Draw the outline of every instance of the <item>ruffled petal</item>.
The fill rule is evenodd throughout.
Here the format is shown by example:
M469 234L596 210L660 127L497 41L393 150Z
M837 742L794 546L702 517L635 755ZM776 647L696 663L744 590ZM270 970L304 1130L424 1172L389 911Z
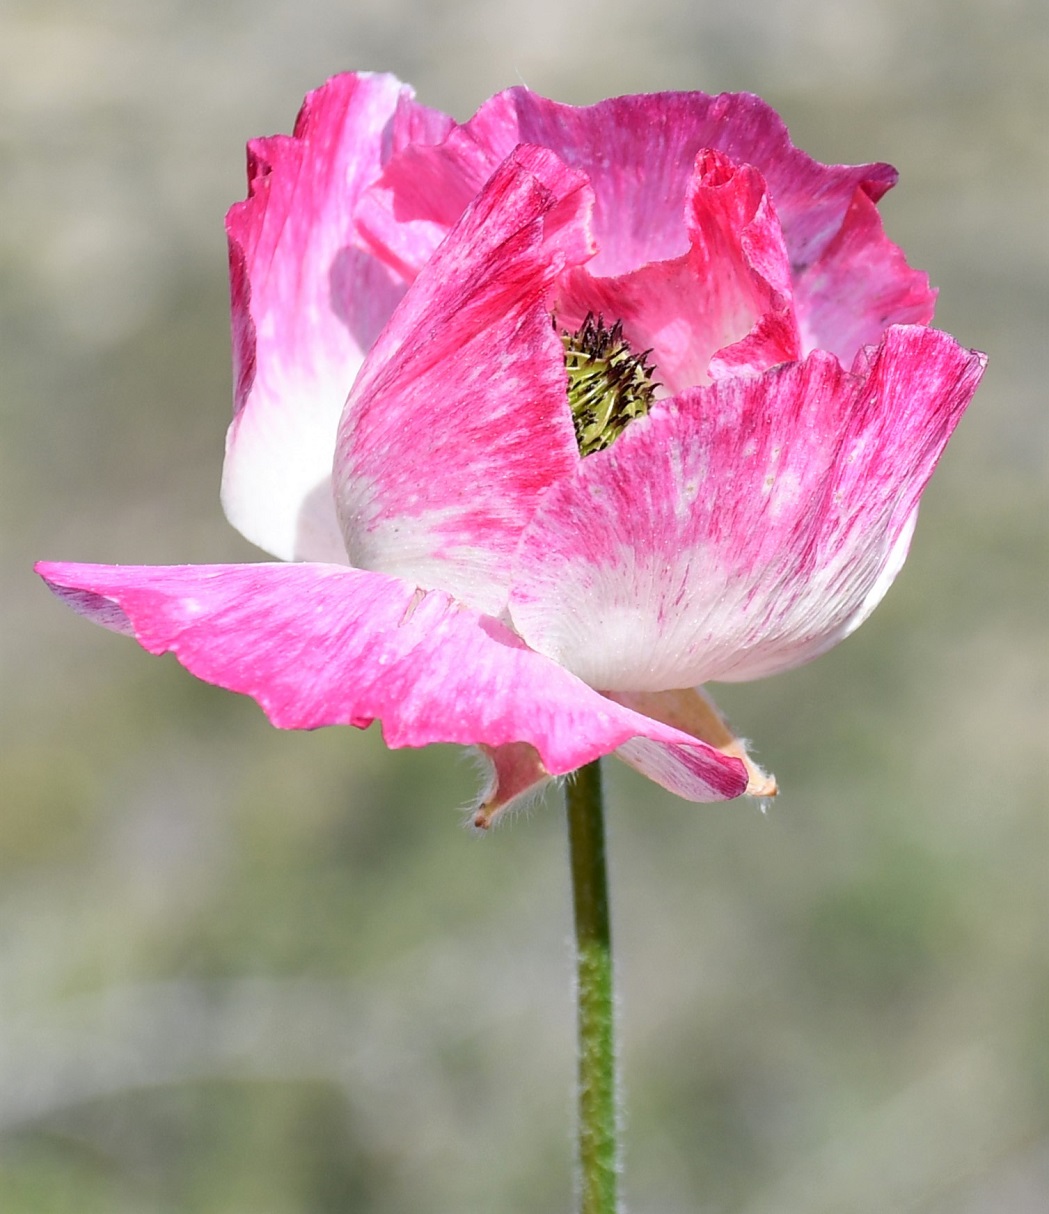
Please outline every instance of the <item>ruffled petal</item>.
M248 148L249 197L228 212L236 413L229 430L221 496L229 520L251 541L280 558L346 561L331 490L331 470L338 419L360 362L405 290L405 282L365 250L355 234L353 212L360 192L378 176L384 154L410 137L439 137L450 122L414 103L410 89L387 75L342 75L305 98L293 135L254 140Z
M515 564L510 616L527 643L601 690L667 690L709 681L759 678L810 660L847 635L874 609L902 562L920 493L980 378L985 360L934 329L902 327L890 329L881 348L866 353L851 375L831 356L819 352L756 377L729 378L658 404L606 450L584 459L575 474L548 491L522 541Z
M618 278L596 278L586 266L573 271L565 278L558 300L558 322L570 330L577 329L589 312L623 322L623 332L635 350L651 350L656 379L668 395L710 381L711 359L718 374L742 370L755 372L799 356L800 344L791 309L790 267L779 223L760 172L748 166L738 166L721 153L707 149L697 157L695 174L689 185L685 217L690 246L687 256L650 264Z
M740 795L748 783L744 764L669 726L610 701L531 649L500 622L468 609L442 592L426 592L396 578L335 565L305 564L145 567L41 563L36 569L53 591L74 609L105 626L133 635L150 653L174 652L181 664L204 681L254 697L274 726L304 729L343 723L363 728L380 718L386 743L394 748L444 742L497 747L528 742L549 774L563 774L609 752L636 735L710 752L723 770L723 797Z
M937 292L930 287L927 274L910 268L901 249L885 237L879 212L864 191L857 191L838 233L795 283L795 306L804 338L804 352L819 348L835 353L844 366L849 366L862 346L878 344L887 327L894 324L929 324L933 317Z
M623 705L706 742L722 753L739 759L744 763L748 778L745 794L762 799L777 796L776 779L763 771L749 755L745 741L734 734L710 698L699 689L687 688L673 691L610 693L610 698ZM717 794L720 772L711 762L708 753L636 737L618 748L616 756L669 791L687 800L702 802L721 799Z
M550 322L548 293L565 267L592 255L587 222L591 196L582 175L569 171L546 149L521 147L501 166L418 278L370 353L351 394L340 426L335 478L338 509L352 565L400 575L425 586L444 589L479 610L499 615L507 598L510 558L543 490L577 466L579 456L567 401L563 347Z
M792 264L803 267L815 258L837 231L857 188L876 202L896 181L895 171L889 165L823 166L793 147L782 119L764 102L751 94L666 93L617 97L581 109L545 99L523 88L512 88L489 99L465 126L454 129L440 146L408 149L402 159L392 158L379 182L362 203L361 223L400 271L423 265L432 250L494 168L521 142L549 147L568 165L587 173L596 193L594 232L599 248L592 272L608 277L620 276L647 263L685 255L688 245L682 218L687 188L699 150L713 147L738 162L754 165L767 180L785 233Z

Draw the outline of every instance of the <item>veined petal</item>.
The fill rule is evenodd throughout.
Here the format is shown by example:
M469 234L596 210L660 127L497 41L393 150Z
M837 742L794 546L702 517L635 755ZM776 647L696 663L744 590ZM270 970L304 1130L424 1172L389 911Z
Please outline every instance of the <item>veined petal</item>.
M781 366L756 377L727 378L658 404L606 450L584 459L576 473L547 492L517 554L509 613L526 642L602 690L666 690L708 681L758 678L808 661L847 635L874 609L902 562L919 495L982 373L985 360L934 329L890 328L882 346L857 362L858 375L845 372L834 357L818 352L802 363Z
M353 212L361 191L377 177L387 148L428 131L436 139L450 122L414 103L410 89L388 75L342 75L306 97L292 135L255 140L248 147L249 197L228 212L236 412L228 433L221 499L230 521L251 541L280 558L346 561L331 491L331 471L338 419L361 361L406 288L404 281L365 250L355 233Z
M274 726L304 729L343 723L363 728L380 718L387 745L397 747L443 742L499 747L520 742L531 744L549 774L562 774L611 751L635 735L709 751L708 744L606 699L544 657L529 650L510 629L438 592L426 592L394 577L333 565L305 564L145 567L42 563L36 568L54 592L77 611L110 628L133 635L150 653L173 652L183 665L202 680L254 697ZM739 795L748 782L742 761L713 751L724 772L723 797Z
M656 378L668 395L709 381L713 357L718 374L741 369L756 371L799 357L800 344L791 309L790 267L782 232L761 174L752 167L735 165L726 155L709 149L700 152L688 191L684 215L690 243L689 253L673 260L651 263L618 278L597 278L584 266L566 275L558 300L558 323L570 330L577 329L589 312L622 321L624 334L635 350L651 350Z
M370 353L348 400L339 431L335 480L338 511L352 565L399 575L424 586L444 589L479 610L498 615L506 604L511 556L543 490L577 466L579 456L567 401L563 347L551 325L549 293L563 269L592 255L587 222L591 196L584 179L544 149L520 147L500 167L417 279Z
M857 190L839 232L795 282L795 304L806 352L819 348L835 353L844 366L849 366L862 346L878 344L887 327L894 324L927 324L932 321L937 292L930 287L927 274L910 268L901 249L886 238L876 206L864 192Z

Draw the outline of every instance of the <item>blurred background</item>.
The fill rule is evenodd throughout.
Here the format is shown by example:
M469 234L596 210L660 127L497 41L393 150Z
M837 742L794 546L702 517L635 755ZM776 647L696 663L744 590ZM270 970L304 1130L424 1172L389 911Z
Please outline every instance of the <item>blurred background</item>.
M488 94L514 82L580 104L617 92L686 88L758 91L784 115L796 143L824 162L889 159L902 181L881 205L889 233L942 289L937 324L992 357L988 374L927 495L910 562L875 618L845 644L805 670L717 694L784 790L767 817L750 805L688 806L612 764L609 820L627 1118L625 1195L638 1214L1034 1214L1049 1195L1049 823L1047 819L1047 269L1049 17L1042 0L736 0L576 0L357 0L95 0L0 0L0 788L0 1208L7 1214L282 1214L567 1211L572 1205L573 1013L564 827L558 797L484 840L459 825L475 776L453 748L386 753L377 732L276 733L252 702L211 688L62 609L29 572L34 558L135 562L249 561L260 556L223 521L217 495L230 394L223 211L245 192L243 143L253 135L290 130L303 93L342 68L387 68L416 84L420 99L464 120Z

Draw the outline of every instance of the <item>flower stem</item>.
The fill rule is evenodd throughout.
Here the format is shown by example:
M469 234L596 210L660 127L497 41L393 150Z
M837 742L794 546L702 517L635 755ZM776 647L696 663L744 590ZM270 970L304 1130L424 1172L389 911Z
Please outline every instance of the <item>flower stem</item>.
M611 943L600 764L598 759L579 770L565 785L577 955L580 1214L616 1214L619 1154L616 1097L616 1072Z

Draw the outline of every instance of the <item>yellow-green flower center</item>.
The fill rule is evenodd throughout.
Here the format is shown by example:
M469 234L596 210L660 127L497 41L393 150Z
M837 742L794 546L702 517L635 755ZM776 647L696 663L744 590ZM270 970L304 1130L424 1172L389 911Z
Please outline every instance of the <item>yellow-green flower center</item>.
M568 381L567 391L580 452L583 458L612 444L631 422L647 413L651 405L655 388L647 358L651 351L635 353L623 336L621 321L607 327L602 317L590 313L576 333L562 332Z

